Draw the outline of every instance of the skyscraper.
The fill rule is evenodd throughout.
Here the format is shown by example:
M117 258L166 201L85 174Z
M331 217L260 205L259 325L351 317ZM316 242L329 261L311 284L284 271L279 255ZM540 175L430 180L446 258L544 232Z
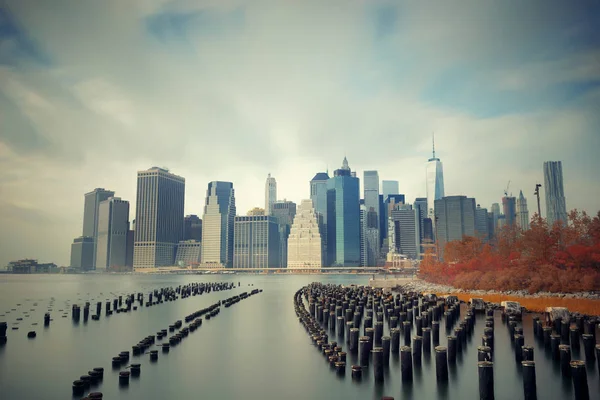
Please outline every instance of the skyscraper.
M271 216L236 216L234 224L233 268L276 268L280 267L279 247L279 228L276 219Z
M271 215L273 203L277 202L277 184L275 179L269 172L265 185L265 215Z
M93 238L94 244L92 259L92 269L95 269L98 229L98 211L100 203L114 196L115 192L101 188L97 188L92 191L85 194L84 214L83 225L83 231L82 236Z
M83 236L75 238L71 246L71 250L70 267L79 269L83 271L89 271L93 269L94 263L93 257L94 245L94 240L92 237Z
M419 228L419 235L420 233L419 242L421 246L423 243L425 231L424 226L424 221L427 216L427 198L416 198L412 207L417 211ZM421 253L423 250L421 248Z
M236 210L234 190L231 182L212 181L208 185L207 193L205 204L203 220L202 241L202 252L201 259L202 263L211 266L220 266L231 267L233 263L234 225Z
M348 266L352 267L360 265L360 212L359 179L353 176L346 158L344 158L342 167L334 172L334 176L327 181L327 244L328 266Z
M557 221L561 221L566 224L567 222L567 215L566 202L563 184L563 180L562 161L548 161L543 164L544 173L545 193L546 204L547 222L550 227Z
M189 240L202 241L202 220L196 215L187 215L184 219L184 240Z
M134 232L134 253L133 258L134 269L143 268L174 265L175 254L177 245L184 235L184 212L185 190L185 179L169 172L166 168L153 167L145 171L138 171L137 184L136 211L136 228Z
M323 266L327 266L327 257L325 256L327 249L327 182L330 178L327 172L318 172L310 182L310 198L317 217L320 230L320 234L323 245L324 262Z
M426 192L428 204L428 217L432 219L432 223L435 229L436 222L435 217L436 216L435 209L435 201L444 197L443 165L439 158L436 157L435 152L435 143L433 138L433 153L432 158L429 159L426 165Z
M116 197L112 197L100 203L98 215L98 235L96 243L96 269L106 270L112 267L116 267L121 268L127 266L127 237L129 229L129 202Z
M298 268L313 268L318 269L323 266L323 252L317 215L314 210L312 200L302 200L293 221L288 239L288 258L287 267L291 269Z
M465 236L475 236L475 199L464 196L448 196L435 201L435 207L438 224L435 228L437 234L438 254L443 255L445 245L451 241L460 240Z
M384 198L383 197L384 202L388 195L395 194L399 194L399 182L395 180L383 180L382 183L382 194Z
M290 201L284 200L282 201L276 201L272 206L272 216L276 219L279 229L280 236L279 241L280 248L279 253L280 256L279 267L286 267L287 265L288 238L293 221L296 214L296 203Z
M516 224L517 213L516 204L516 198L511 196L503 196L502 199L503 211L505 218L505 224L508 226L515 226Z
M519 227L523 230L528 230L530 226L529 218L529 214L527 205L527 201L523 194L522 189L516 202L517 216L516 221Z
M475 212L475 232L476 236L484 242L488 242L490 238L489 239L488 220L488 213L486 208L482 208L478 203Z
M364 178L363 182L364 188L364 197L365 213L364 236L366 255L365 266L376 266L379 258L380 236L380 227L379 220L380 216L379 189L379 176L377 171L364 171Z
M380 206L380 230L382 238L381 241L382 245L384 239L388 238L389 230L389 223L388 219L389 215L389 210L394 208L400 204L405 204L405 194L389 194L383 201ZM384 196L380 196L380 199Z
M493 215L493 226L494 232L498 231L498 220L501 214L500 209L500 207L498 203L493 203L491 206L491 211Z
M389 220L393 222L393 227L395 234L395 251L411 259L418 259L420 254L420 245L419 218L418 211L414 209L411 205L399 204L390 206L392 207L389 211Z

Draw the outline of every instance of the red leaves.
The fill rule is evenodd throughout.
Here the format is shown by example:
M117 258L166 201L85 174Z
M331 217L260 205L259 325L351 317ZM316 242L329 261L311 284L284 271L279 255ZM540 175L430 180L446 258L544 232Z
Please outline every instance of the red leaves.
M445 262L439 262L429 253L421 263L420 274L423 279L433 282L452 285L467 290L473 289L506 291L511 290L527 290L531 293L542 291L559 292L567 292L600 290L600 212L592 219L586 213L574 210L569 213L569 224L556 223L550 228L544 220L535 215L531 224L531 229L523 232L513 227L507 227L498 233L495 246L484 245L478 238L466 237L461 240L448 243L444 250Z

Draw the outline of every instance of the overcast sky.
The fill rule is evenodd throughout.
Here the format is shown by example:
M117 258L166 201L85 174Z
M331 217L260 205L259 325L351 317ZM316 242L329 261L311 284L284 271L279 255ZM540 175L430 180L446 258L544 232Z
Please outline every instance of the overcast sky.
M0 0L0 265L24 256L68 266L72 238L81 235L84 193L101 186L132 202L131 215L134 219L136 172L157 165L186 178L186 213L202 214L207 183L212 180L233 181L240 215L255 206L264 206L264 183L269 171L277 179L279 197L298 202L309 195L309 181L316 172L339 167L345 154L353 170L378 169L381 179L397 179L409 202L425 194L425 163L431 155L431 134L435 130L437 154L444 164L446 194L466 194L486 207L499 201L508 182L514 196L522 189L533 212L535 182L543 182L542 161L562 159L568 209L583 209L594 214L600 209L600 7L596 1L392 1L178 0Z

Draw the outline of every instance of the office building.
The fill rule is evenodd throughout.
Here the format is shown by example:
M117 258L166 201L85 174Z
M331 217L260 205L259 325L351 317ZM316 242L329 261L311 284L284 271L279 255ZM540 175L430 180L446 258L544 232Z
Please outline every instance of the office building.
M505 217L505 221L506 225L513 227L516 225L517 212L516 207L516 198L511 196L504 196L502 198L503 212Z
M327 181L327 253L329 266L339 266L358 267L360 263L360 208L359 204L360 198L359 179L352 175L346 158L344 158L342 167L334 172L334 176Z
M433 226L436 232L437 240L438 253L443 258L444 249L447 243L457 240L462 240L464 236L475 236L475 199L464 196L447 196L435 201L435 207L438 224Z
M234 233L234 223L236 214L235 195L232 182L213 181L208 184L207 194L206 198L203 218L202 241L202 254L201 256L202 264L208 267L231 267L233 263Z
M375 266L378 264L379 250L381 244L380 235L380 225L379 220L380 216L379 187L379 176L377 171L364 171L364 182L363 180L364 192L365 220L364 228L365 248L366 253L365 266Z
M136 215L136 228L134 232L134 253L133 257L134 269L174 265L177 244L184 238L184 212L185 190L185 179L169 172L166 168L153 167L145 171L139 171L137 180Z
M526 199L523 194L522 189L516 202L517 217L516 221L519 227L523 230L528 230L530 226L529 213Z
M417 211L419 227L420 238L419 239L421 247L424 239L425 230L424 223L425 218L427 218L427 198L421 198L416 198L413 204L413 208ZM423 253L423 249L421 249L421 253Z
M326 255L327 249L327 182L330 178L327 172L319 172L314 176L310 182L310 198L319 223L320 233L323 244L323 253L324 255L323 266L327 266L327 259Z
M293 221L296 214L296 203L284 199L283 201L276 201L272 206L272 215L278 223L280 235L279 244L280 242L280 248L279 252L280 256L279 267L286 267L287 265L288 238Z
M420 245L419 218L418 211L414 209L411 205L401 204L393 204L389 211L389 220L392 221L395 235L395 240L389 243L395 242L395 252L405 256L410 259L419 259L420 255Z
M482 208L478 203L475 212L475 233L478 238L484 242L488 242L490 238L489 236L488 223L488 212L486 208Z
M567 215L566 202L563 184L563 180L562 161L549 161L543 163L544 175L545 193L547 221L548 225L552 227L555 222L560 221L566 224L567 222Z
M380 206L381 213L380 218L380 230L384 239L388 237L389 227L388 219L390 209L394 209L397 205L401 205L405 204L405 194L389 194L383 201L383 202Z
M175 264L181 267L185 267L189 266L196 267L200 264L201 260L201 248L202 244L201 241L193 240L185 240L178 243L175 260Z
M426 191L428 206L428 217L432 219L432 223L435 230L436 222L435 201L441 199L445 196L444 191L443 165L439 158L436 157L435 150L435 143L433 139L433 154L426 164Z
M196 215L187 215L184 219L184 240L186 241L190 240L201 241L202 239L202 220Z
M495 232L499 229L498 224L498 220L501 214L499 203L493 203L491 207L491 211L493 215L493 222L494 232Z
M88 271L93 270L94 264L93 256L94 254L94 239L91 237L82 236L74 239L71 248L71 252L70 267L79 269L83 271Z
M294 269L320 269L323 265L323 251L317 214L314 209L312 200L302 200L293 221L288 238L288 253L287 268Z
M394 194L399 194L399 182L395 180L383 180L381 184L382 188L382 193L384 202L387 197L388 196Z
M233 268L276 268L280 267L279 246L279 228L276 219L271 216L236 216L234 222L234 231Z
M101 188L97 188L92 191L85 194L84 214L83 223L83 229L82 236L91 237L94 243L92 266L91 270L95 268L97 240L98 232L98 212L100 203L114 196L115 192Z
M98 235L96 241L96 270L109 270L114 267L120 270L127 265L128 248L127 247L127 237L129 230L129 202L117 197L112 197L100 203L98 211Z
M265 210L265 209L259 207L255 207L248 211L246 215L249 216L262 216L266 215Z
M275 179L269 172L265 185L265 215L271 215L272 211L272 206L277 200L277 184Z

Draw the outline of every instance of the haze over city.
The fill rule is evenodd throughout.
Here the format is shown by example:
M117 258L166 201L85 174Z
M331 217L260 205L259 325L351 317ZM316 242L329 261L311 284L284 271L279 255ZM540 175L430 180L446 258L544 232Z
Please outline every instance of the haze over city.
M136 172L159 165L186 179L185 213L202 215L208 181L223 180L234 183L238 215L264 203L264 182L269 172L277 179L278 197L298 202L309 197L309 180L319 171L338 169L345 155L362 183L362 170L378 169L380 180L397 180L408 201L425 195L425 163L431 156L432 131L436 136L436 155L444 162L445 195L461 194L476 198L484 208L500 201L509 179L513 196L523 190L533 215L535 183L543 183L543 161L562 160L567 209L582 209L594 215L600 208L599 162L596 151L600 148L600 68L600 38L594 18L599 5L576 8L564 2L464 2L460 5L356 1L319 3L208 1L114 1L98 2L40 1L7 1L0 6L0 266L13 259L31 257L68 265L70 241L81 233L84 194L100 186L131 202L130 219L135 218Z

